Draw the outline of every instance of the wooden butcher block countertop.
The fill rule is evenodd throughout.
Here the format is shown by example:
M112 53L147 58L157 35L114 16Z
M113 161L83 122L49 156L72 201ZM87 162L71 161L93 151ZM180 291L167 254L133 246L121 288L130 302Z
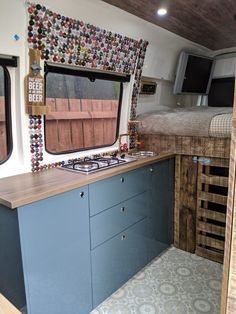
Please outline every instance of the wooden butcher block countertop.
M52 169L37 173L28 173L0 179L0 203L12 209L61 193L113 176L145 166L156 162L174 157L175 155L168 153L162 154L152 157L140 158L136 161L131 162L127 164L104 170L99 171L92 174L84 174L58 169Z

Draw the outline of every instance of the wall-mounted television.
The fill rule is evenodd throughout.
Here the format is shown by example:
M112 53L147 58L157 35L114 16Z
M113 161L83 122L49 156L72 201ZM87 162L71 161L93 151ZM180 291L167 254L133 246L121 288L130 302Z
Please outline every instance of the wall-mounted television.
M210 87L212 75L214 67L214 59L212 58L191 53L184 51L182 51L180 55L177 67L176 76L174 87L174 94L189 94L204 95L208 94Z

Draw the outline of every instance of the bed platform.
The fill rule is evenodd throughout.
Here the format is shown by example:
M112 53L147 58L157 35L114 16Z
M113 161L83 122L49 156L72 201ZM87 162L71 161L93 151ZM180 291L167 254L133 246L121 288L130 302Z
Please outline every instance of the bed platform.
M159 133L153 131L159 129L156 125L163 113L158 113L156 119L151 115L143 115L137 118L142 121L142 126L139 130L141 139L144 143L144 149L154 151L157 153L166 152L176 153L175 176L175 199L174 222L174 245L178 248L191 252L196 252L197 255L222 263L224 254L225 230L228 184L228 177L230 150L230 145L231 141L230 136L232 124L232 109L222 108L217 112L213 110L213 115L207 114L204 120L205 125L207 122L207 128L202 126L199 118L202 114L198 115L198 119L193 118L189 118L188 113L184 112L184 122L181 116L177 118L178 122L173 122L175 125L175 131L180 130L178 135L170 134L172 132L170 116L173 118L176 112L167 117L167 112L165 112L165 122L162 121L162 131ZM188 130L193 124L191 134L197 131L197 135L193 136L183 135L183 127ZM199 126L202 130L197 130L197 120L200 122ZM169 134L162 134L164 131L170 129ZM203 133L206 135L206 130L208 130L208 136L199 135ZM192 116L196 110L190 110ZM181 110L178 110L178 115L182 115ZM188 119L189 126L185 127Z

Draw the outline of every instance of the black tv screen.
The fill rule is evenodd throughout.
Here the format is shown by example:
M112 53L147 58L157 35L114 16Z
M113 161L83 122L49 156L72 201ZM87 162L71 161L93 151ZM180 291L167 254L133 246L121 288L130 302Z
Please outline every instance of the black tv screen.
M174 94L197 94L201 95L208 94L210 86L214 62L213 58L192 54L185 52L181 52L177 68L176 77L174 88Z

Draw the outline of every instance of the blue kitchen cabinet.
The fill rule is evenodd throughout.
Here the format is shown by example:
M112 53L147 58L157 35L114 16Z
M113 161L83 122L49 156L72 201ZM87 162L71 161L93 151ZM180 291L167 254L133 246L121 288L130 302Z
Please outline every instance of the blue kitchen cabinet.
M91 249L92 249L106 241L108 239L113 237L134 224L148 216L147 207L147 191L136 196L110 208L90 218L91 242Z
M139 222L102 244L91 251L92 263L92 276L93 298L93 306L95 307L109 296L120 287L139 270L147 264L147 218L146 218Z
M147 178L148 178L146 169L145 167L132 171L126 172L120 175L114 176L108 179L103 180L93 183L89 185L90 207L90 215L92 216L127 199L132 197L143 192L147 189Z
M56 314L88 314L92 308L90 253L89 224L88 191L87 186L26 205L18 208L18 215L21 247L27 307L27 314L41 314L45 313Z
M173 224L173 214L174 180L174 162L173 158L168 160L162 161L150 166L149 167L149 207L150 211L149 222L149 255L148 259L151 260L172 244Z

